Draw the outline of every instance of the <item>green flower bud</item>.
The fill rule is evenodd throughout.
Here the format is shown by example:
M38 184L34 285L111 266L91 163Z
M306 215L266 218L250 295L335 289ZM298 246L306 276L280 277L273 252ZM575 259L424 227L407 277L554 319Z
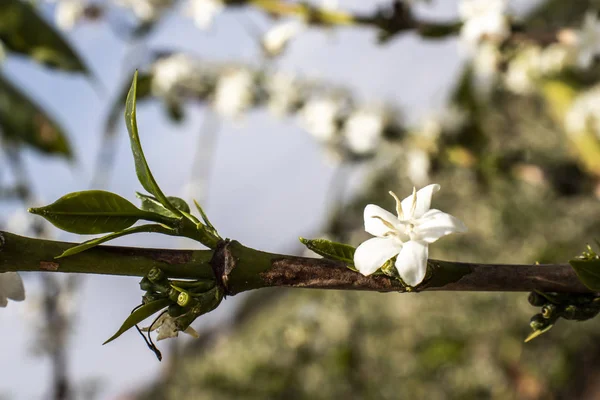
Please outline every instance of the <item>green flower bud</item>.
M551 303L544 305L541 310L542 315L544 319L549 319L553 317L557 311L557 306L554 304Z
M140 285L140 289L144 291L149 291L153 290L154 286L150 280L147 277L143 277L139 284Z
M531 305L537 307L541 307L546 304L548 300L536 292L531 292L528 297L528 300Z
M184 314L186 310L182 307L177 304L173 304L168 307L168 315L174 318L178 317Z
M179 293L177 300L177 304L183 307L187 306L189 303L191 299L191 297L189 293L182 291L184 292Z
M576 319L579 312L578 307L574 305L570 305L565 308L565 309L562 314L563 319L572 320Z
M178 299L180 292L177 290L173 288L170 288L168 292L168 296L171 301L176 302L178 301Z
M160 268L154 267L148 272L147 276L150 281L154 283L164 282L163 281L167 278L164 272Z
M545 329L548 324L548 321L544 318L542 314L536 314L531 318L530 322L530 326L532 330L537 331Z

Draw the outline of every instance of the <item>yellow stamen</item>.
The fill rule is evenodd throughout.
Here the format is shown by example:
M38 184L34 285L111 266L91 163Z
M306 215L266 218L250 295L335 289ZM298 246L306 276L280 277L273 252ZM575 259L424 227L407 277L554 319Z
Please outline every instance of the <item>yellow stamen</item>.
M403 211L401 206L401 202L400 200L394 192L390 191L389 190L389 194L395 199L396 203L396 211L399 219L402 220L404 219Z
M374 216L371 218L375 218L378 219L388 228L393 232L397 229L390 223L384 219L378 216Z
M417 201L417 192L415 187L413 187L412 202L411 211L410 213L412 218L416 209Z

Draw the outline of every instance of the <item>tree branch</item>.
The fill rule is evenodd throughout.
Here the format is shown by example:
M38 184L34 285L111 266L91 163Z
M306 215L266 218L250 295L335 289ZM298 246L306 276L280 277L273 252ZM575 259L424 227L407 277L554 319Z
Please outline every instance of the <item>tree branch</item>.
M388 292L403 292L407 291L400 282L385 275L364 276L347 268L343 263L324 259L297 257L263 252L246 247L235 241L222 241L216 250L179 250L99 246L73 256L55 260L54 257L76 244L27 238L0 231L0 272L13 271L44 271L139 276L144 277L152 267L161 268L170 278L212 279L216 278L227 294L232 295L249 290L267 287L290 287ZM429 260L431 275L417 291L530 291L586 293L591 292L580 281L569 264L536 265L511 265L464 263L434 260Z

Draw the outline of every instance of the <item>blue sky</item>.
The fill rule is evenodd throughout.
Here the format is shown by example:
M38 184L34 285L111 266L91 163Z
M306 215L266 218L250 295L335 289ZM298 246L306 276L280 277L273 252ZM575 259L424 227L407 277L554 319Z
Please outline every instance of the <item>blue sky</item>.
M278 120L262 111L253 111L240 122L224 121L220 130L216 155L208 192L206 211L223 236L234 238L249 246L272 251L286 251L294 246L298 236L315 234L326 219L325 195L335 169L325 161L316 142L291 119ZM363 101L386 101L400 106L410 121L432 108L444 104L449 85L460 66L456 42L452 40L424 43L411 34L404 35L381 47L375 45L375 33L368 29L308 31L293 42L288 53L276 64L281 69L349 87ZM69 39L85 58L106 88L106 92L97 92L84 77L47 71L26 61L10 59L4 66L5 73L36 96L66 127L77 154L77 164L70 166L61 161L27 153L28 167L43 202L48 203L68 192L88 189L105 116L120 83L131 78L122 75L123 60L129 47L113 35L105 25L101 23L77 28L68 34ZM137 334L129 333L110 345L101 346L140 300L137 278L86 277L80 300L79 323L73 333L70 351L70 372L75 381L98 377L104 386L101 398L114 398L156 377L160 367ZM138 117L141 138L153 173L166 193L180 196L188 179L204 110L199 106L188 106L187 119L181 127L168 123L158 103L140 106ZM217 18L213 29L207 32L198 31L190 21L174 15L166 19L147 44L151 48L172 48L190 51L207 60L255 62L259 51L254 39L249 37L242 23L249 18L266 28L269 22L260 14L253 12L227 12ZM49 363L45 359L32 356L28 348L32 335L25 317L27 306L27 302L11 305L0 313L0 326L7 328L0 343L0 394L16 399L42 399L48 386ZM142 189L137 182L124 128L119 131L119 146L110 190L135 202L134 191ZM196 247L195 243L158 236L141 235L120 240L115 244L164 247ZM237 299L230 299L212 315L203 317L193 325L198 327L224 319ZM455 4L445 4L427 14L455 15ZM26 284L29 296L35 295L38 280L28 275ZM342 6L357 9L366 5L359 0L340 1ZM60 234L63 240L82 240L72 235ZM8 216L17 205L1 208Z

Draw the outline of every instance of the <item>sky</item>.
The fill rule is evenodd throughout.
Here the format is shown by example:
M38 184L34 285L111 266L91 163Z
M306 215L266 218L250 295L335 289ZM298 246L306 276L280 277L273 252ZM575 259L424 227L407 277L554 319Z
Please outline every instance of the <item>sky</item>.
M263 111L249 112L241 121L223 121L218 133L218 141L204 207L222 236L236 239L248 246L268 251L288 251L296 246L298 236L315 235L326 221L326 194L336 168L327 161L317 143L291 118L279 120ZM276 64L279 69L351 88L354 94L366 102L386 102L399 106L408 120L413 121L444 104L449 88L461 65L458 46L455 40L423 42L412 34L401 35L384 46L376 46L374 30L362 29L309 30L292 43L288 51ZM54 114L67 130L77 156L75 165L27 152L27 164L41 203L47 204L69 192L88 189L108 108L119 87L132 77L123 75L124 59L132 47L113 35L104 23L79 26L66 36L87 61L102 84L100 90L83 77L49 71L25 60L11 58L3 66L4 72L32 94ZM99 399L116 399L158 377L161 365L134 331L105 346L101 345L120 325L141 297L136 278L89 276L84 281L77 303L79 311L69 350L69 373L75 383L98 379L102 386ZM191 21L174 14L166 18L147 43L148 48L171 48L188 51L210 61L235 61L255 64L259 51L255 38L249 36L246 26L249 20L266 30L270 21L258 12L228 11L218 17L212 29L206 32L197 30ZM182 195L189 176L204 113L203 107L196 105L187 108L187 118L181 126L169 122L158 104L149 103L138 107L138 121L142 143L155 178L168 195ZM50 369L47 359L34 356L31 352L33 301L12 304L0 313L0 326L5 328L0 345L0 398L21 399L44 399L47 395ZM137 181L125 131L122 125L112 179L108 189L136 203L134 192L141 189ZM113 244L159 247L198 248L194 242L145 234L118 240ZM199 328L226 320L237 301L228 298L213 314L201 317L193 326ZM425 16L456 16L455 3L432 2L431 6L421 6L419 12ZM29 298L34 300L40 281L29 273L25 278ZM340 7L357 10L383 2L340 1ZM22 205L11 204L0 207L1 214L9 215ZM354 171L358 186L368 164ZM59 234L61 240L83 240L74 235Z

